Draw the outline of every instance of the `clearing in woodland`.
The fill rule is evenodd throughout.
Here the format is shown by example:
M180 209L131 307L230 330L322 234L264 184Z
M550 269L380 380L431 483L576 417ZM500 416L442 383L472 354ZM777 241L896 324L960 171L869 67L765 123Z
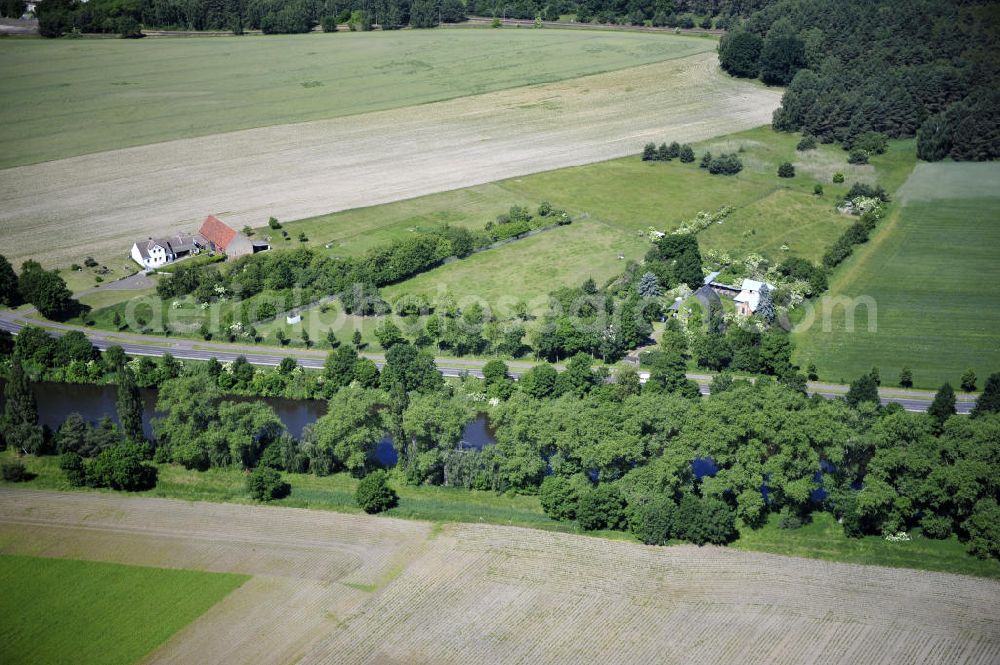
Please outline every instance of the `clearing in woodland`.
M151 654L147 662L233 662L284 663L489 662L500 663L641 662L684 663L943 663L988 664L1000 658L1000 619L994 609L1000 601L1000 582L953 575L824 562L708 547L680 546L662 548L512 527L448 524L434 529L427 523L281 508L203 504L102 494L67 494L0 489L0 551L213 570L226 569L255 576Z
M702 54L554 83L529 86L428 104L319 121L260 128L93 154L0 171L0 228L0 251L17 264L29 256L51 266L82 262L86 255L121 265L133 240L197 227L207 213L215 213L235 228L263 224L271 214L285 221L408 198L556 168L634 154L646 141L664 137L691 142L765 124L780 101L780 92L730 78L718 70L716 53Z

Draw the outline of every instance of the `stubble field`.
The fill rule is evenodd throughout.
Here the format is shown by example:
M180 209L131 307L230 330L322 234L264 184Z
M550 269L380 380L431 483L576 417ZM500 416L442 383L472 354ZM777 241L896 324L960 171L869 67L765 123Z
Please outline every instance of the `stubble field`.
M30 256L53 266L82 262L83 256L124 257L134 239L198 226L206 214L213 212L238 229L245 224L260 225L271 215L287 220L397 200L567 166L633 154L645 141L667 136L683 141L695 141L767 123L781 93L729 78L718 70L715 53L700 54L613 72L410 107L291 125L280 125L104 152L0 171L0 227L0 251L17 263Z
M673 663L993 663L1000 657L1000 583L962 576L841 564L691 546L657 548L570 535L488 525L443 525L278 508L199 504L154 499L4 490L0 504L0 551L245 573L255 577L149 656L146 662L185 662L196 656L214 662L290 662L389 663L393 662L494 663L654 662Z
M96 152L259 127L340 117L561 80L714 51L716 42L711 38L569 31L485 30L417 31L227 37L206 39L90 40L6 40L0 44L0 85L5 102L0 108L0 169Z

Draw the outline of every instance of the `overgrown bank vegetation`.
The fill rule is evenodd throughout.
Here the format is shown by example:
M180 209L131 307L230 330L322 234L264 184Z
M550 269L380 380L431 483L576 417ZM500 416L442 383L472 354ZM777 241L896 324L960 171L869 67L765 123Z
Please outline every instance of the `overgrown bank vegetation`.
M251 471L246 490L258 500L296 500L295 486L282 479L282 473L363 477L380 470L375 449L388 434L400 459L390 475L399 488L401 514L428 516L406 510L407 487L447 487L510 495L536 495L545 514L573 528L629 532L645 543L726 543L776 520L777 528L796 530L827 514L840 522L842 537L880 536L888 541L959 539L970 554L983 559L1000 558L996 477L1000 477L1000 374L989 377L972 418L956 416L944 393L929 414L908 413L897 407L879 407L875 376L860 377L845 400L808 399L800 390L763 378L753 384L720 376L709 399L702 399L684 375L684 364L665 354L653 359L650 378L644 385L634 370L623 369L608 384L584 354L576 355L562 373L542 364L514 383L500 360L488 364L482 378L445 383L428 354L403 341L393 344L381 373L370 364L366 380L359 377L360 360L332 354L321 380L330 397L327 414L306 428L298 441L289 435L272 409L263 402L228 400L219 386L233 380L234 366L177 364L176 376L162 380L152 442L136 430L130 365L112 367L119 383L118 426L109 421L95 429L72 415L56 433L43 430L23 372L25 349L14 349L5 397L4 442L19 455L59 454L64 483L137 490L160 475L149 471L178 465L196 472L185 483L205 481L209 489L220 477L211 470ZM460 444L465 423L481 410L489 411L497 443L476 451ZM377 478L356 499L373 512L393 507L392 497ZM453 515L468 515L454 493ZM247 367L248 378L263 371ZM339 504L355 498L348 490Z

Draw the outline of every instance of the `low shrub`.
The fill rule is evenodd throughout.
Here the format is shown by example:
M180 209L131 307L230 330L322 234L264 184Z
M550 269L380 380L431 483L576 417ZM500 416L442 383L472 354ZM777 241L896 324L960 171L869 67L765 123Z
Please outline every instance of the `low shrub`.
M74 452L69 452L62 455L59 460L59 467L64 473L68 482L71 486L78 487L86 485L86 477L83 459L80 455Z
M356 489L355 498L358 506L368 514L375 514L383 512L398 505L398 495L392 488L388 486L387 475L384 470L379 469L365 476L359 483Z
M157 481L157 468L145 462L145 450L142 445L131 443L124 443L105 449L93 458L85 461L85 470L86 484L93 487L108 487L115 490L132 491L140 491L149 489L155 486Z
M736 154L722 154L716 158L712 158L708 166L709 174L734 175L742 171L743 166L742 162Z
M279 471L268 466L260 465L249 474L246 483L247 491L252 499L265 502L279 499L289 496L291 492L291 485L283 480Z
M869 158L868 153L862 150L856 150L851 151L848 158L848 163L854 165L864 165L869 163Z
M0 466L3 480L10 482L22 482L28 479L28 474L24 464L20 459L6 460Z
M625 501L617 487L609 484L602 484L581 494L577 507L577 520L581 528L585 530L616 529L624 525L625 517Z

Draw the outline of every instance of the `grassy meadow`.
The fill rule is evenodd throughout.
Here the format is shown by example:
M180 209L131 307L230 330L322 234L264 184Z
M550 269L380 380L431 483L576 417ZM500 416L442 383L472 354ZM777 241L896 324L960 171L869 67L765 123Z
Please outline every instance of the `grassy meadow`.
M728 219L698 234L702 250L723 250L738 258L756 252L778 262L787 256L802 256L816 262L854 219L837 212L836 206L854 181L878 182L893 190L904 181L914 163L912 140L893 142L888 152L864 166L847 165L845 152L835 145L821 145L814 151L796 152L799 135L779 133L764 127L695 144L696 154L738 152L745 169L735 176L711 175L696 163L644 162L637 156L557 170L371 207L355 209L297 221L282 221L288 241L266 227L255 229L257 236L271 236L278 247L308 246L334 256L355 256L418 231L447 224L479 230L512 205L523 205L534 211L543 200L570 211L575 220L571 225L560 227L458 260L384 289L384 296L391 301L404 294L423 295L432 301L447 292L457 300L480 299L500 318L510 318L515 301L533 302L556 288L580 284L590 276L600 283L623 271L626 260L641 260L648 249L647 229L673 230L702 210L713 211L727 204L735 209ZM335 304L322 313L315 308L304 311L302 320L314 341L331 328L345 341L358 328L372 351L379 349L372 333L376 320L345 316ZM163 312L189 324L186 334L193 335L208 313L193 305L168 313L169 303L163 303ZM294 341L301 335L302 325L290 326L280 319L257 326L266 343L276 343L272 336L279 328ZM114 311L125 313L126 303L113 303L113 296L92 314L98 327L110 327ZM777 178L777 166L786 159L796 165L796 178ZM845 173L845 183L833 184L832 178L835 171ZM824 186L824 196L816 196L812 190L817 183ZM238 305L226 304L222 308L238 310Z
M423 227L447 224L479 229L513 204L534 208L543 200L570 211L577 220L571 225L528 238L441 267L385 289L390 298L406 293L434 296L446 291L458 298L476 296L495 306L501 298L529 301L560 286L575 285L592 276L598 283L621 271L624 259L641 260L649 246L644 236L649 227L670 231L702 210L715 210L727 204L736 209L730 217L698 234L702 250L717 249L739 257L755 251L779 262L786 256L801 256L816 262L853 220L836 212L836 205L854 181L877 182L893 189L903 182L915 162L912 141L894 141L889 151L866 166L847 165L845 152L836 146L820 145L816 151L796 152L799 135L778 133L764 127L694 145L696 153L738 152L746 168L735 176L713 176L693 164L648 162L632 157L562 169L380 206L348 211L284 224L291 238L305 231L309 244L336 255L354 255ZM796 165L796 178L777 178L777 166L786 159ZM832 184L833 173L844 172L845 184ZM813 189L818 182L825 188L823 197L814 196Z
M0 169L100 151L264 126L347 116L582 76L712 51L717 43L711 38L617 32L558 30L477 30L411 31L228 37L207 39L85 40L0 40L0 86L4 91L4 104L0 106Z
M0 661L9 665L23 663L128 665L139 660L243 583L248 578L242 575L141 567L97 562L22 556L0 555L0 613L4 618L0 648Z
M650 248L648 242L635 234L622 233L617 229L594 219L581 219L568 226L557 227L494 249L482 252L422 274L384 289L383 293L390 302L402 294L421 295L431 299L442 293L450 293L459 303L468 298L482 299L506 318L513 316L512 306L517 299L529 304L559 286L580 284L590 276L600 284L622 272L626 262L618 257L639 258Z
M925 539L915 529L913 541L906 543L891 543L875 536L853 539L846 538L837 522L827 514L816 513L812 522L796 530L779 529L776 514L769 523L758 530L742 529L740 539L732 546L740 549L855 563L951 572L1000 579L1000 563L995 560L982 561L968 555L956 536L942 541ZM543 513L538 496L514 495L436 486L410 486L396 479L393 483L400 497L399 506L387 512L389 516L438 522L488 523L592 535L619 540L633 538L629 534L616 531L583 532L574 522L554 521ZM188 470L176 465L159 465L159 479L157 487L141 495L200 501L251 503L246 495L244 474L236 469L214 469L204 472ZM342 512L359 512L353 497L358 480L344 473L324 477L285 473L285 477L292 486L292 495L273 504L277 505ZM66 482L54 457L24 457L28 470L38 475L30 484L32 488L71 491L107 491L72 488ZM12 487L11 483L0 480L0 487Z
M828 295L851 298L869 296L877 306L877 329L869 331L864 308L859 306L853 333L848 330L844 307L833 308L829 332L824 332L820 316L814 325L796 335L796 359L802 365L815 362L823 379L835 381L851 379L878 365L885 384L896 385L903 366L912 369L915 387L935 389L947 381L957 388L961 374L969 367L977 372L980 387L988 374L1000 370L1000 347L997 343L997 331L1000 327L1000 297L994 289L1000 270L1000 166L992 163L938 163L919 165L897 194L898 201L881 229L836 272Z

